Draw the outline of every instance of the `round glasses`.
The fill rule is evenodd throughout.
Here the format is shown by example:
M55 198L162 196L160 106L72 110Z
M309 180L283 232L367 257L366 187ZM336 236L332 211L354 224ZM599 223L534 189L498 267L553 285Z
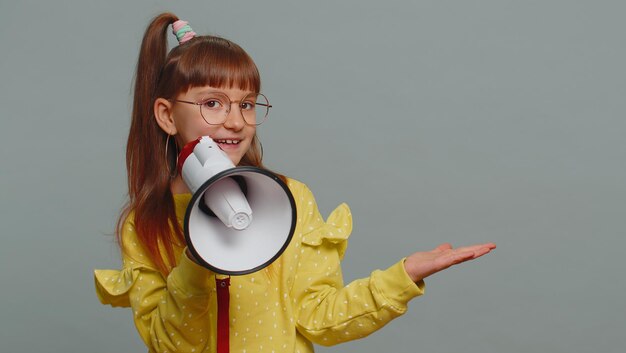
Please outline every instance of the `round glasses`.
M263 94L257 93L251 93L247 95L239 101L231 101L229 97L225 94L220 92L212 92L204 96L202 100L198 102L194 102L181 100L172 99L176 102L191 104L199 106L201 115L205 122L210 125L219 125L225 122L231 110L232 103L236 103L241 116L247 125L257 126L266 121L271 107L267 98Z

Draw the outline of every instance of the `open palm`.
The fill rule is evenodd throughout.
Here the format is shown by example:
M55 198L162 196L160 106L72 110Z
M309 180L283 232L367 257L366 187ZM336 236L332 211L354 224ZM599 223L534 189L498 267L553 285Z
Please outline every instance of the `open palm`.
M414 253L407 257L405 264L405 269L413 281L416 282L438 272L460 263L475 259L484 255L497 247L494 243L490 243L480 244L453 249L449 243L444 243L430 251Z

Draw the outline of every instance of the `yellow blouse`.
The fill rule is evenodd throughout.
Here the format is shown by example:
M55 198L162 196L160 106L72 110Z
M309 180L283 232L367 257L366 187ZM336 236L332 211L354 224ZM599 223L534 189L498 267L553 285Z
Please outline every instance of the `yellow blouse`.
M230 296L230 352L313 352L313 343L327 346L367 336L406 311L408 301L414 297L423 294L424 282L413 283L404 269L404 259L387 269L374 271L369 278L358 279L344 287L340 265L353 226L350 211L346 204L342 204L334 210L324 223L311 192L303 183L290 179L288 184L296 202L298 219L293 239L282 255L270 267L252 274L231 277ZM157 270L138 241L131 216L125 221L122 231L123 270L95 270L95 284L98 297L103 304L132 308L137 329L150 352L214 352L216 348L215 330L217 315L215 273L198 265L186 256L184 249L178 249L177 265L166 278ZM191 194L175 195L176 211L181 225Z

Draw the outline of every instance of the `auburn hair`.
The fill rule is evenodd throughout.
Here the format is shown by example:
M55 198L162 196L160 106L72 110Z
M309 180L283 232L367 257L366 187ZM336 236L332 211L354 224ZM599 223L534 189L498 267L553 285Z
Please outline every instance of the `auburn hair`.
M175 170L176 148L166 149L167 138L171 137L158 126L154 114L154 103L157 98L169 99L196 86L210 86L220 88L236 88L260 93L260 76L257 68L250 56L238 45L226 39L214 36L197 36L174 48L168 54L167 35L169 26L179 18L171 13L163 13L152 19L144 34L139 54L134 81L134 94L131 124L127 142L126 161L129 199L122 211L117 224L118 242L122 242L121 236L123 223L132 211L135 230L140 242L160 272L167 275L175 265L175 246L184 247L184 238L182 228L177 219L173 195L170 189L170 170ZM262 168L262 149L255 134L251 147L242 158L239 164ZM286 182L285 176L279 175L282 180Z

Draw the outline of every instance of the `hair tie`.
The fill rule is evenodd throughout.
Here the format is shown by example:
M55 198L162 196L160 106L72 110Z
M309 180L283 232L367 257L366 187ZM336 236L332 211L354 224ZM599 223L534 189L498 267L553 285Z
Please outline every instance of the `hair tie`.
M172 24L173 32L175 34L180 45L193 38L196 34L189 25L187 21L178 20Z

